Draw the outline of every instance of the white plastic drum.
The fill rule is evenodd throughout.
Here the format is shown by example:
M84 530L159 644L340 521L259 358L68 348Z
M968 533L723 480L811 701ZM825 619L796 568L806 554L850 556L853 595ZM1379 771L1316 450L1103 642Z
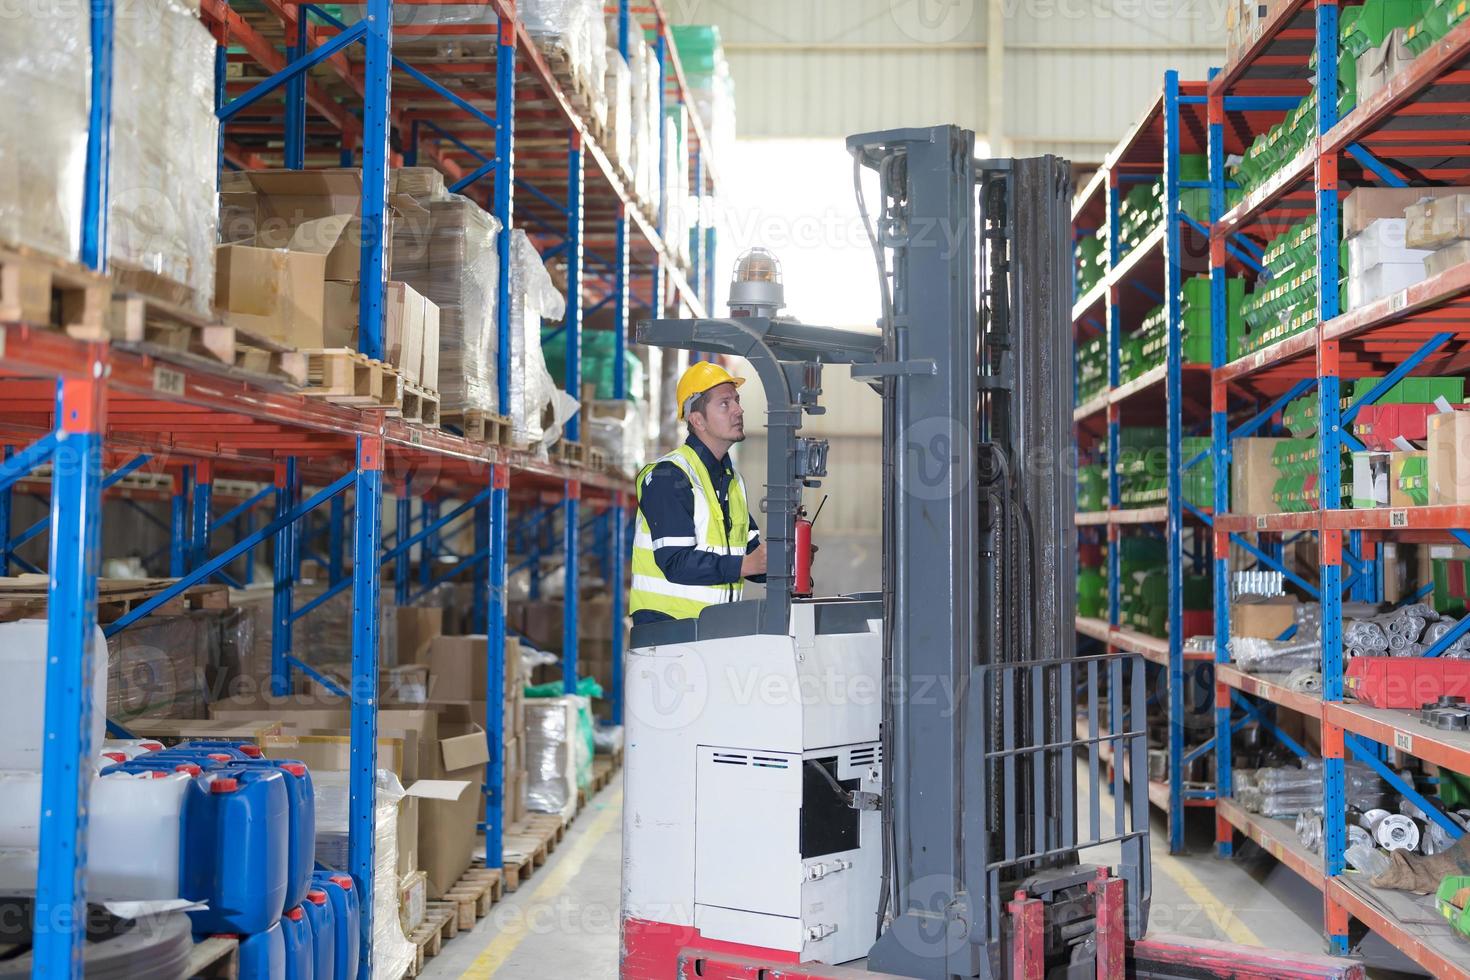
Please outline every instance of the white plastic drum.
M181 773L135 775L120 773L95 779L92 785L88 824L88 898L94 900L149 900L178 898L182 807L191 776ZM35 887L40 824L41 773L0 771L0 799L7 801L0 813L0 891L31 890Z
M48 624L46 620L21 620L0 625L0 676L5 678L6 695L0 698L0 770L41 770L44 738L45 685ZM107 699L107 644L99 627L93 634L92 655L93 679L92 745L94 753L99 752L104 740Z

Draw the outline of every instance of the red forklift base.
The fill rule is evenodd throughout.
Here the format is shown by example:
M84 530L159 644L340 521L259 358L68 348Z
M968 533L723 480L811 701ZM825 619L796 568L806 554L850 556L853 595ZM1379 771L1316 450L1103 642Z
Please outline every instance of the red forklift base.
M1365 967L1359 962L1329 956L1295 953L1187 937L1152 935L1127 947L1127 968L1116 972L1099 971L1099 980L1134 978L1216 977L1231 980L1366 980ZM711 944L711 948L687 947L678 951L676 973L667 972L668 959L662 959L663 972L630 972L628 958L624 958L623 980L672 977L676 980L870 980L900 980L904 979L854 968L812 963L777 962L768 956L733 953L712 948L732 944Z
M746 945L704 938L694 927L626 917L622 923L620 980L674 980L686 976L705 976L683 967L684 956L693 949L723 962L736 959L762 963L767 970L774 964L796 964L799 960L799 953Z

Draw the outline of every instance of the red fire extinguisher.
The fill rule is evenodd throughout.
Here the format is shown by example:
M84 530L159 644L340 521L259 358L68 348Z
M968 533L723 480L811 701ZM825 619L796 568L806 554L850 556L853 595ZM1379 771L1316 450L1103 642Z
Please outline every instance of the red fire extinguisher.
M799 507L795 524L794 571L793 596L810 596L813 591L813 582L811 572L813 551L812 540L812 532L813 526L827 498L825 494L810 522L805 520L805 507Z

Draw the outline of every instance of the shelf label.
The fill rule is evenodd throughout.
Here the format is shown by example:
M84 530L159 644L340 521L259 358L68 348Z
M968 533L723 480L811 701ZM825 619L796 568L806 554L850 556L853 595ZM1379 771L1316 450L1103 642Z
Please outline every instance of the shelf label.
M1268 518L1264 515L1257 515L1256 520L1256 528L1258 531L1263 530L1267 530L1268 526Z
M1391 510L1389 517L1389 526L1392 528L1407 528L1409 524L1407 509L1401 508Z
M181 396L185 394L185 377L183 372L160 366L156 366L153 375L153 386L155 391L164 394Z
M1409 754L1413 754L1413 738L1410 733L1402 731L1396 731L1394 735L1394 748Z
M411 428L409 433L410 437L410 443L415 446L421 446L423 443L423 436L419 429L415 428Z

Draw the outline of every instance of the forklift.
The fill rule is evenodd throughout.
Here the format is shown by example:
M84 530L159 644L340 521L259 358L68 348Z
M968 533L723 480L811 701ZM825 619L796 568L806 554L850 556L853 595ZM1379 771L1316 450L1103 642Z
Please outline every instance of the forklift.
M697 618L634 626L625 665L625 790L620 975L626 980L706 978L875 978L1362 977L1355 962L1147 935L1151 890L1143 661L1136 653L1077 656L1074 629L1076 557L1069 163L1058 158L977 160L973 132L943 125L850 136L857 207L867 229L883 304L875 329L818 327L783 317L779 264L760 249L741 258L731 286L729 318L643 320L635 336L643 344L746 359L763 386L768 404L763 536L769 554L765 597L707 606ZM809 525L803 529L802 492L826 477L827 442L801 435L803 417L818 414L825 366L844 365L882 399L883 577L878 591L827 597L810 595ZM878 197L866 201L863 171L877 173ZM1100 846L1119 856L1108 866L1086 860ZM1110 781L1099 757L1106 746L1116 761ZM1111 790L1116 801L1107 820L1098 802ZM1091 805L1079 815L1079 779Z

